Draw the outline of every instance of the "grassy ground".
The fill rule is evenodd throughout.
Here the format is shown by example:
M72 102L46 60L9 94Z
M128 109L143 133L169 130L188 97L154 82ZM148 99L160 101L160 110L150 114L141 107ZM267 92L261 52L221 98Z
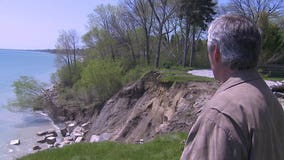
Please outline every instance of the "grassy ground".
M284 79L284 77L274 77L262 76L265 80L276 81L283 81Z
M162 75L160 79L161 82L187 82L191 81L202 82L210 82L215 80L212 78L203 77L199 76L195 76L186 72L188 72L188 70L161 70Z
M150 142L143 144L122 144L114 142L88 143L80 143L72 145L66 146L60 149L54 149L42 151L35 154L32 154L22 158L19 160L178 160L182 152L184 143L180 143L187 138L185 133L176 133L178 134L173 134L161 136Z

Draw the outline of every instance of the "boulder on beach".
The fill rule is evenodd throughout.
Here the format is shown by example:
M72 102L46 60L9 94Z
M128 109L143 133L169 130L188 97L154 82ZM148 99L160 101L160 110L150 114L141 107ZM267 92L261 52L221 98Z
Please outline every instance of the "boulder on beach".
M19 145L20 144L20 140L19 139L15 139L10 141L10 145Z
M38 136L43 136L49 133L47 132L49 131L41 131L36 134Z
M55 137L57 137L58 136L56 131L53 129L49 129L48 132L48 134L52 135L51 134Z
M37 145L33 147L33 150L40 150L41 148L41 147Z
M56 137L47 137L46 139L46 143L49 144L54 144L56 141Z
M68 131L67 128L68 127L64 127L60 129L60 131L63 137L67 136Z
M37 142L38 143L45 143L46 141L46 137L42 137L38 139Z

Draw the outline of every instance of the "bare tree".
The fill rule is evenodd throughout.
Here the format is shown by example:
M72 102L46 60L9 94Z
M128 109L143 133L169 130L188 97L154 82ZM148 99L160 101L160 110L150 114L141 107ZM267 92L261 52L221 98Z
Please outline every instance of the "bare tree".
M145 54L148 66L149 64L150 66L150 34L152 29L153 23L153 11L150 6L147 0L125 0L125 3L126 5L129 9L130 16L138 23L138 25L142 27L144 33L145 39Z
M104 39L106 44L105 49L104 48L106 54L110 51L112 60L115 60L115 52L116 48L114 39L113 38L114 30L113 32L111 25L111 21L114 19L112 18L117 16L117 7L110 5L101 5L97 7L96 7L94 11L94 12L89 15L89 27L95 31L97 33L89 35L89 39L97 40L100 39L100 40Z
M78 33L74 30L70 30L68 31L62 30L60 33L58 38L57 39L56 46L55 46L57 50L57 58L60 63L64 66L67 66L68 70L68 80L67 84L71 83L72 73L73 75L76 69L76 64L78 52L79 44L79 38Z
M134 46L135 42L134 41L135 37L137 37L136 33L137 25L135 20L133 20L133 16L132 16L130 11L125 6L121 5L122 6L118 6L118 11L116 16L113 16L111 22L110 22L112 29L114 33L114 38L116 38L119 44L121 44L125 46L129 51L131 53L132 61L135 65L136 61L136 58Z
M164 32L164 26L168 20L172 17L176 10L176 3L175 1L167 0L160 0L158 1L148 0L149 3L151 8L152 8L156 21L158 24L157 29L158 43L156 55L155 60L155 67L157 68L159 67L160 55L161 46L162 38L163 35L167 33Z
M250 18L256 23L257 23L261 15L261 13L265 12L268 13L269 17L271 17L279 15L283 10L283 0L232 0L229 2L229 6L227 8L229 13L230 11L235 12L241 14Z

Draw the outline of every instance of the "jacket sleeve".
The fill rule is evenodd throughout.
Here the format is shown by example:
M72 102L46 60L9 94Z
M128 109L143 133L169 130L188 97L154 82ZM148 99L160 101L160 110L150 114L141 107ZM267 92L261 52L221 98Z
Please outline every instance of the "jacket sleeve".
M229 119L228 119L223 115L215 111L211 110L211 113L201 114L192 128L189 133L188 138L186 142L184 150L180 159L183 160L229 160L227 159L234 160L240 160L248 158L245 152L245 148L238 140L238 136L237 132L231 123Z

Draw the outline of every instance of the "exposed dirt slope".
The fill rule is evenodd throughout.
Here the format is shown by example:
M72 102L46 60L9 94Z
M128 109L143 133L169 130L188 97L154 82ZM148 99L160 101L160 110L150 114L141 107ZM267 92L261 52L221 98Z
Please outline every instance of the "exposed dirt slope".
M124 142L136 142L143 138L146 141L152 139L155 135L168 132L183 131L188 132L196 118L198 111L203 104L210 98L217 88L217 84L213 82L199 82L177 83L161 83L159 80L160 74L156 72L150 72L142 79L131 85L124 88L109 100L108 100L99 113L93 116L91 128L87 135L87 140L93 135L99 135L107 133L111 136L111 140L114 140Z

